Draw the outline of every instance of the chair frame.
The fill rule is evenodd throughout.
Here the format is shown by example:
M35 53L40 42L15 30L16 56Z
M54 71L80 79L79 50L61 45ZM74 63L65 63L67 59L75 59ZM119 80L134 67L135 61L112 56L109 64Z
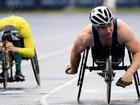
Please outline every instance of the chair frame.
M4 48L3 47L2 53L1 51L2 55L1 63L3 75L3 82L2 80L4 89L8 88L7 87L7 82L19 82L15 80L13 76L13 65L15 64L12 58L12 54L9 52ZM40 77L39 73L40 73L39 65L36 52L35 50L35 54L33 58L24 58L21 60L30 60L31 62L31 64L35 78L38 86L40 86ZM8 70L10 74L8 78L7 79L8 72Z
M80 101L80 97L83 83L85 72L85 71L87 68L90 72L95 71L103 71L103 68L99 67L100 66L95 66L95 63L93 59L92 62L93 60L92 65L93 66L87 66L87 63L89 50L91 50L92 53L92 48L88 47L83 53L82 57L81 62L80 70L78 79L77 86L79 86L78 94L77 99L78 103ZM127 70L130 66L131 65L126 66L124 64L124 57L121 63L123 64L116 66L112 66L112 62L113 64L112 59L110 55L108 59L107 57L107 60L103 63L106 63L106 69L105 71L107 75L106 75L104 79L105 79L105 81L107 84L107 102L109 105L111 98L111 83L113 80L113 76L112 72L113 74L115 70L123 70L127 71ZM139 87L138 87L140 84L138 72L137 71L134 75L134 81L135 85L138 98L139 100L140 98L140 96ZM130 62L130 65L132 62L132 55L128 49L127 50Z

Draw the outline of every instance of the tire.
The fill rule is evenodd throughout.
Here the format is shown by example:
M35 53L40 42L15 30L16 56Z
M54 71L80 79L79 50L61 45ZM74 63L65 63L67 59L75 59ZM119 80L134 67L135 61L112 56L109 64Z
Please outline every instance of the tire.
M8 59L7 58L9 55L6 51L5 49L3 52L2 50L2 58L3 56L2 60L3 58L2 62L2 66L3 78L3 86L5 90L7 87L8 78L7 77L8 73L7 64Z
M110 103L111 95L111 82L112 84L111 78L111 74L110 73L108 74L109 76L107 84L107 103L109 104Z
M79 103L81 92L83 83L85 71L85 68L83 64L81 69L82 71L81 70L82 76L79 83L79 88L77 100Z
M138 76L139 78L138 73L137 71L135 75L134 73L134 79L136 90L138 98L139 100L140 98L139 85L138 87L139 83L139 79ZM130 65L132 62L132 56L129 50L128 51L129 59L130 61Z
M38 73L40 73L38 60L37 57L36 52L35 55L31 60L31 62L34 74L36 81L38 85L39 87L40 85L40 74Z
M108 59L107 58L106 70L107 74L106 72L106 76L107 90L107 103L109 104L110 103L111 95L111 87L113 74L112 69L112 57L110 55Z
M7 87L8 77L7 79L8 71L7 70L3 70L3 86L5 90Z

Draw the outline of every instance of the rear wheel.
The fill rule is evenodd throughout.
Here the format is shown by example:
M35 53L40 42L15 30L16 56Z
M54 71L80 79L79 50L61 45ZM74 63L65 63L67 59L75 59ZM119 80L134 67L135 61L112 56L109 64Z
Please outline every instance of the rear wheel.
M39 69L39 65L36 53L35 52L35 56L31 59L31 62L34 74L37 84L40 86L40 80Z
M138 87L139 83L138 85L139 82L138 73L137 71L135 75L134 73L134 79L136 90L138 98L140 99L140 98L139 85ZM129 61L130 59L130 65L132 62L132 55L128 49Z
M79 101L81 93L83 82L85 72L85 68L84 65L82 65L81 72L82 73L81 76L79 83L79 88L77 100Z
M80 71L79 77L78 80L78 84L79 88L77 100L79 102L82 88L84 77L86 66L88 55L89 48L87 48L86 51L84 51L82 58L81 66Z

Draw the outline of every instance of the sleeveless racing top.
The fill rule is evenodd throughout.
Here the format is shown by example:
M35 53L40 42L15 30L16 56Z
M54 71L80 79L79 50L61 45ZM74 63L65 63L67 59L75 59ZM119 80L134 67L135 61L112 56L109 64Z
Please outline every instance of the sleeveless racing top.
M117 62L117 59L121 58L121 60L124 56L125 47L124 44L120 45L117 38L117 19L114 19L113 22L114 26L114 30L112 36L112 44L110 48L109 48L102 46L99 36L99 35L96 29L92 26L93 33L94 37L94 47L92 49L93 58L96 59L102 60L106 60L106 57L108 57L110 53L112 56L112 60L115 62Z

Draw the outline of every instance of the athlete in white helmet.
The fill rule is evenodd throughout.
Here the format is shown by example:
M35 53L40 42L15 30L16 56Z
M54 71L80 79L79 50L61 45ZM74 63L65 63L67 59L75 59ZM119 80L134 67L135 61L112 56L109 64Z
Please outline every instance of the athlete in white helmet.
M91 10L90 17L90 19L94 27L98 27L108 25L106 24L112 23L113 17L113 15L110 9L106 7L102 6L98 6L100 7L97 7Z
M65 72L68 74L75 74L78 72L78 68L80 60L81 54L87 47L93 47L95 59L105 59L106 54L105 51L106 48L111 48L112 60L119 62L124 53L124 48L126 47L131 52L133 56L131 65L122 77L121 77L123 82L125 85L126 86L130 85L132 82L134 73L136 72L140 65L140 43L136 37L132 30L125 22L120 19L115 19L110 9L104 6L100 6L91 10L90 16L91 24L86 25L79 33L76 38L73 45L71 52L70 61L70 65L67 66Z

